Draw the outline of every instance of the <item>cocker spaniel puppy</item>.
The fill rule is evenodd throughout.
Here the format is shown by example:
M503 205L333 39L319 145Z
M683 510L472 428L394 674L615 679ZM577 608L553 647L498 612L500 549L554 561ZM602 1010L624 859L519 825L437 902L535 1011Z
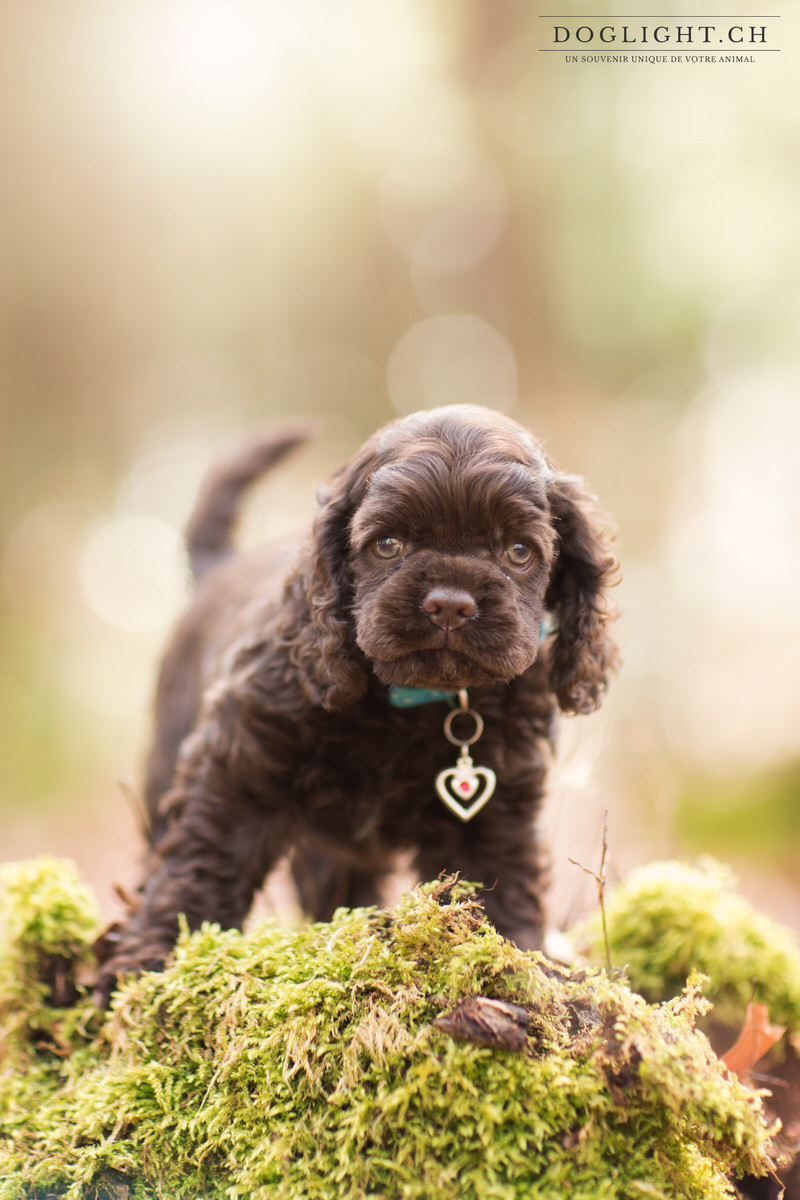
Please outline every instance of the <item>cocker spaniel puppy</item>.
M377 432L324 491L309 539L293 563L274 550L235 555L230 535L246 486L304 438L298 433L264 435L219 464L204 484L187 532L197 592L164 657L156 699L154 744L148 764L147 798L153 840L139 904L124 923L102 978L107 995L119 973L161 967L176 938L179 913L196 929L204 920L240 927L259 886L280 857L289 853L301 903L313 919L328 919L336 907L380 903L380 885L399 850L410 850L420 878L456 871L482 885L486 913L499 931L525 949L541 947L544 875L533 822L542 798L557 709L582 714L597 707L616 659L606 594L617 568L593 500L576 477L560 474L525 428L503 415L481 407L453 406L406 416Z

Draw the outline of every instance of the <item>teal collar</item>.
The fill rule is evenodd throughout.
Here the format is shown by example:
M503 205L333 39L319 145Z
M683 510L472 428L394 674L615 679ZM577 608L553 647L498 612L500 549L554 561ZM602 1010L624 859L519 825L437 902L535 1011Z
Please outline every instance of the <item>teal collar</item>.
M450 701L458 697L458 689L450 690L439 690L423 687L408 687L394 686L389 689L389 703L393 706L399 708L409 708L440 701Z

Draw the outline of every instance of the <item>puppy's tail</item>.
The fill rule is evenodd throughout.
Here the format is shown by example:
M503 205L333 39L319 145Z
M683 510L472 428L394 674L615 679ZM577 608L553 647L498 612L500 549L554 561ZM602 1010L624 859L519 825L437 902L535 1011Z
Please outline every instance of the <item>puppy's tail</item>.
M185 531L190 566L194 578L198 580L233 551L233 532L244 492L264 473L279 462L289 451L308 440L313 430L311 423L261 431L236 446L214 464L203 482Z

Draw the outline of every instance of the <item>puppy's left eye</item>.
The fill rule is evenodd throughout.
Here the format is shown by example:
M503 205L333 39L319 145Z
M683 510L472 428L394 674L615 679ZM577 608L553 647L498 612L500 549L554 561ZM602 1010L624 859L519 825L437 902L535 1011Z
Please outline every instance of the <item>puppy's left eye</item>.
M509 564L517 568L528 567L534 556L534 551L533 547L526 543L520 542L516 542L506 548L504 555Z
M405 548L405 544L399 539L388 536L376 539L372 545L373 551L377 557L386 560L397 558L402 554Z

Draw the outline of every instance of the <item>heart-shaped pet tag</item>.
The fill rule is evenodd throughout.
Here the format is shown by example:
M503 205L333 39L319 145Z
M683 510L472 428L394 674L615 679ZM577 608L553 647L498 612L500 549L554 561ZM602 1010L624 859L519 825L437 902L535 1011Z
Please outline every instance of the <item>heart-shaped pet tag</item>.
M444 770L436 777L436 787L439 797L449 809L463 821L469 821L482 809L494 793L496 785L496 775L489 767L474 767L470 756L462 755L458 760L456 766Z

